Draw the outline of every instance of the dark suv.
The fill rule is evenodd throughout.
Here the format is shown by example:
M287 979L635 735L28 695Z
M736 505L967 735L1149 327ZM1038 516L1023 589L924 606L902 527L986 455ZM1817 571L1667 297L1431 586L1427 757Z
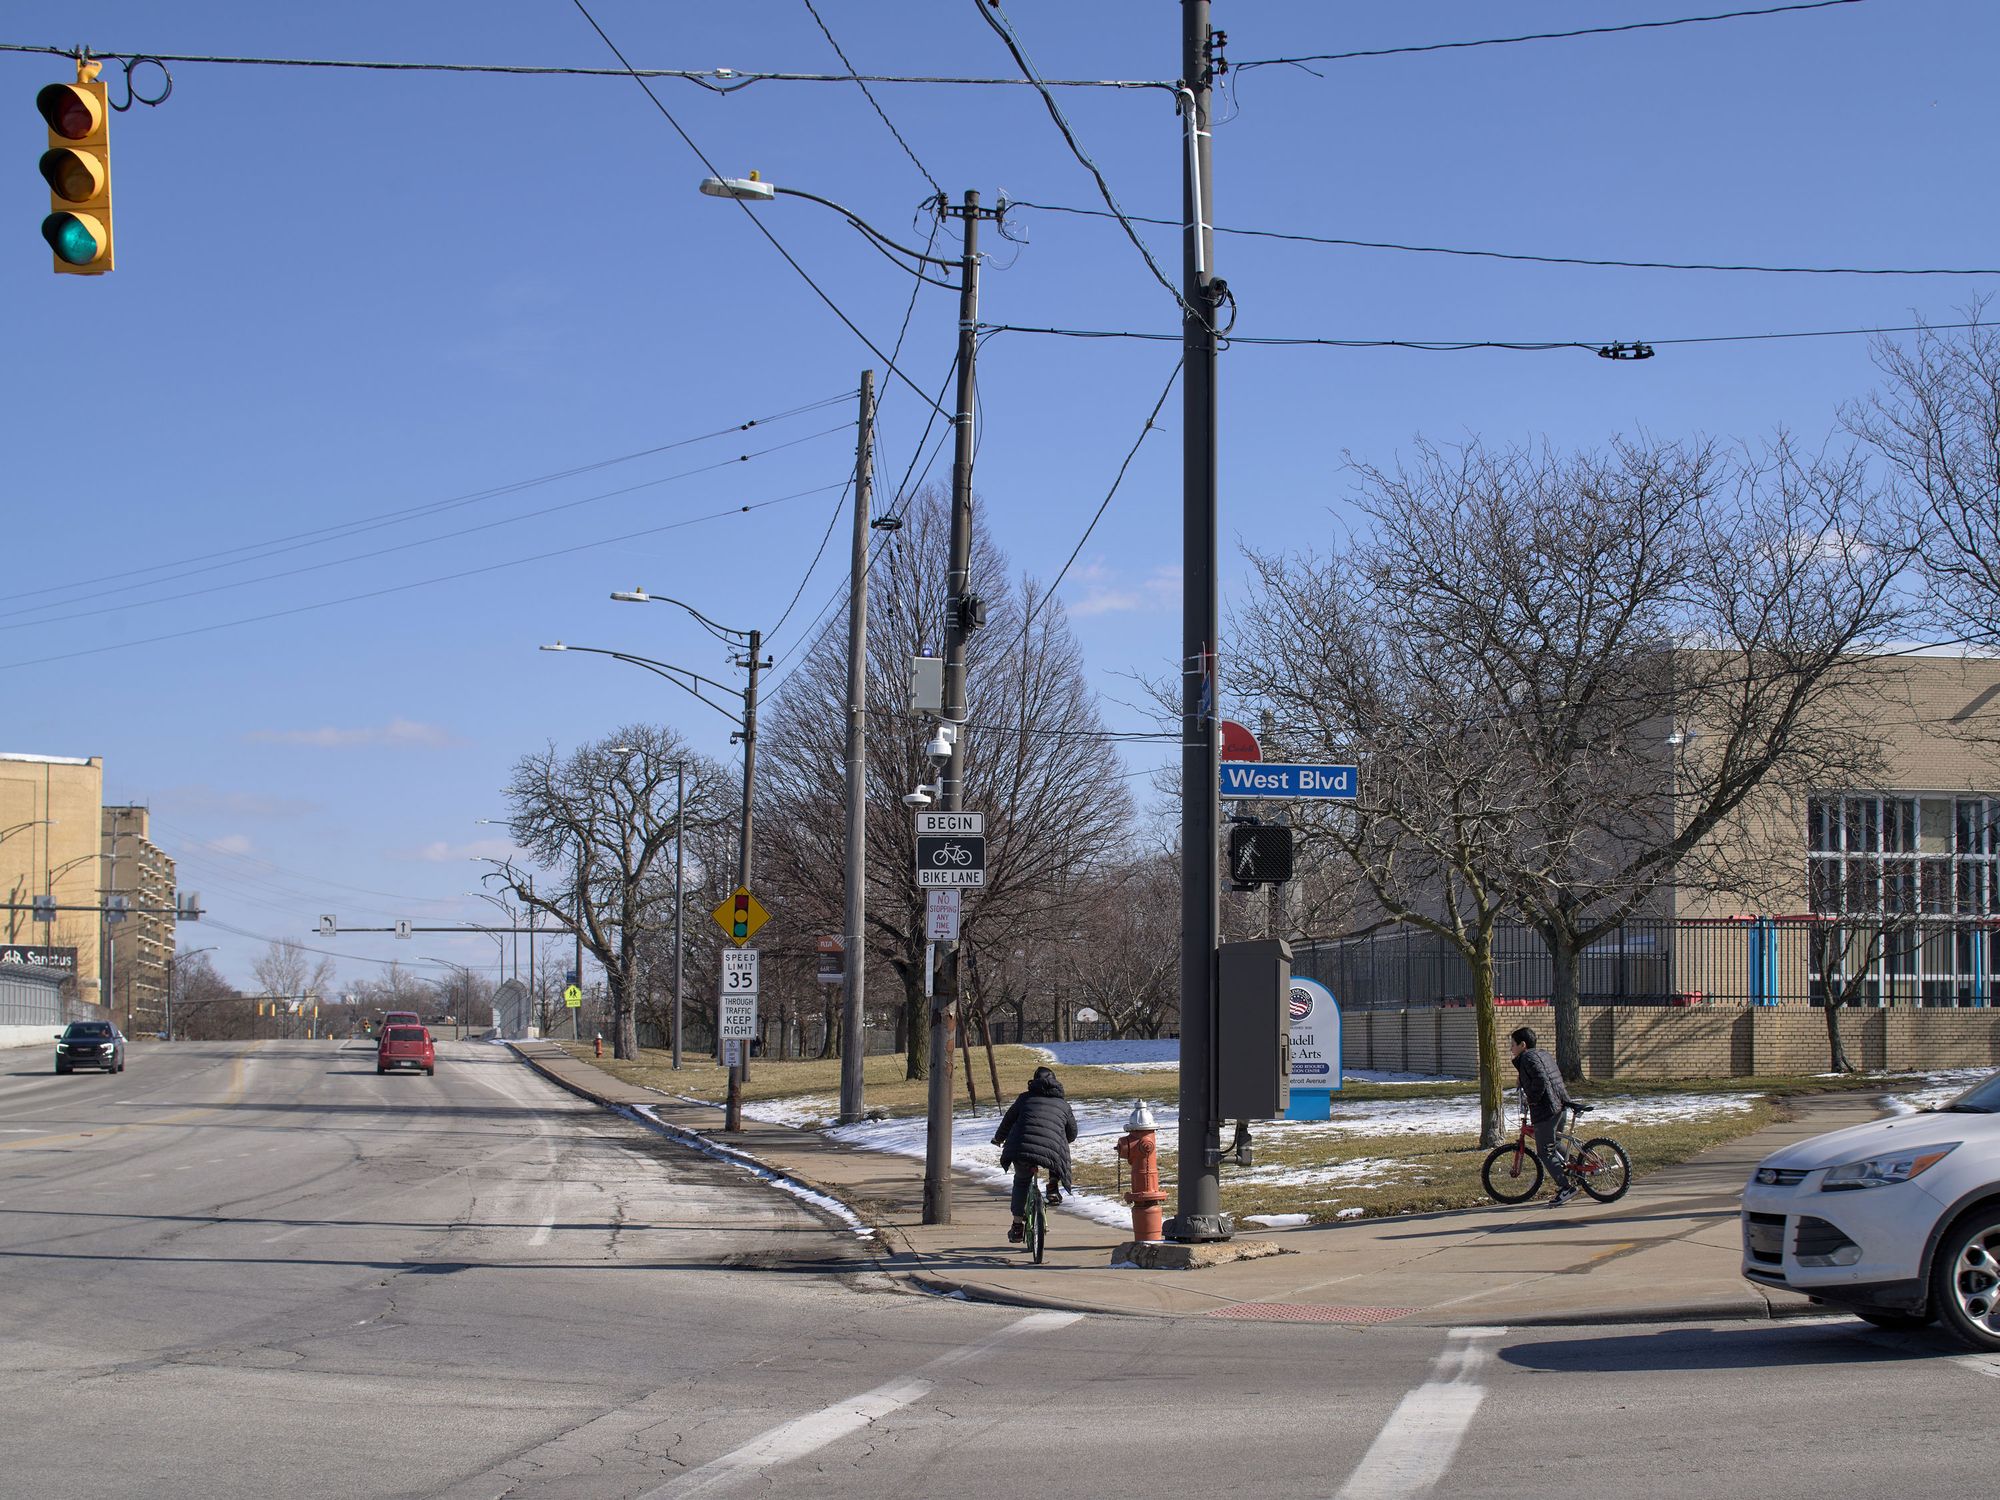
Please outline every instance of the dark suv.
M65 1074L80 1068L99 1068L109 1072L122 1072L126 1064L126 1039L113 1023L106 1021L76 1021L69 1024L63 1032L56 1034L55 1073Z

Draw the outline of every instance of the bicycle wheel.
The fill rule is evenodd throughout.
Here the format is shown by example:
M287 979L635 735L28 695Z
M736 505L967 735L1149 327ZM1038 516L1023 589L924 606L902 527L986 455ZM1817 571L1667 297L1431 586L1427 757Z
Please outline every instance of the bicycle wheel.
M1581 1146L1567 1165L1574 1179L1584 1192L1599 1202L1612 1202L1623 1196L1629 1187L1631 1175L1631 1163L1625 1150L1615 1142L1605 1138L1594 1138Z
M1502 1203L1520 1203L1533 1198L1540 1190L1544 1177L1543 1164L1534 1150L1518 1144L1505 1144L1493 1149L1485 1159L1481 1173L1483 1184L1490 1196Z
M1026 1245L1035 1264L1042 1264L1046 1237L1046 1214L1043 1196L1039 1184L1030 1184L1025 1208L1025 1235Z

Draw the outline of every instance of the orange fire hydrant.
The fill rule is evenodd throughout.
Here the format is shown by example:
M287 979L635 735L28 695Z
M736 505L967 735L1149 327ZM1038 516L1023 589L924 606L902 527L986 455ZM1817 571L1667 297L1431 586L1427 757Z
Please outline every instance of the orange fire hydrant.
M595 1055L600 1058L603 1056L602 1041L602 1037L601 1032L595 1034Z
M1130 1206L1134 1239L1140 1241L1160 1241L1163 1236L1162 1206L1168 1196L1160 1190L1157 1145L1157 1126L1149 1107L1141 1100L1126 1121L1126 1133L1115 1144L1116 1154L1130 1167L1131 1189L1123 1195Z

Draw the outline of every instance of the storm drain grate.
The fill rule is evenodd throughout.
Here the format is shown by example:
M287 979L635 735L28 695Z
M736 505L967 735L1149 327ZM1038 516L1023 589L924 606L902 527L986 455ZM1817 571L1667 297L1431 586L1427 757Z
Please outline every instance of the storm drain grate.
M1420 1309L1403 1307L1337 1306L1317 1304L1247 1303L1217 1308L1205 1313L1207 1317L1248 1320L1318 1322L1350 1324L1374 1324L1396 1320L1413 1314Z

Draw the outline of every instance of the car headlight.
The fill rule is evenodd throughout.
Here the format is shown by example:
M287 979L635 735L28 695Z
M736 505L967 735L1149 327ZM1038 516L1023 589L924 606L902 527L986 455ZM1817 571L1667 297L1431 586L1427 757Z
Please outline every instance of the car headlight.
M57 1044L57 1051L64 1051L69 1050L69 1043L59 1041Z
M1821 1191L1856 1190L1906 1182L1920 1175L1945 1157L1961 1143L1951 1142L1913 1152L1875 1157L1836 1166L1828 1170L1821 1184Z

